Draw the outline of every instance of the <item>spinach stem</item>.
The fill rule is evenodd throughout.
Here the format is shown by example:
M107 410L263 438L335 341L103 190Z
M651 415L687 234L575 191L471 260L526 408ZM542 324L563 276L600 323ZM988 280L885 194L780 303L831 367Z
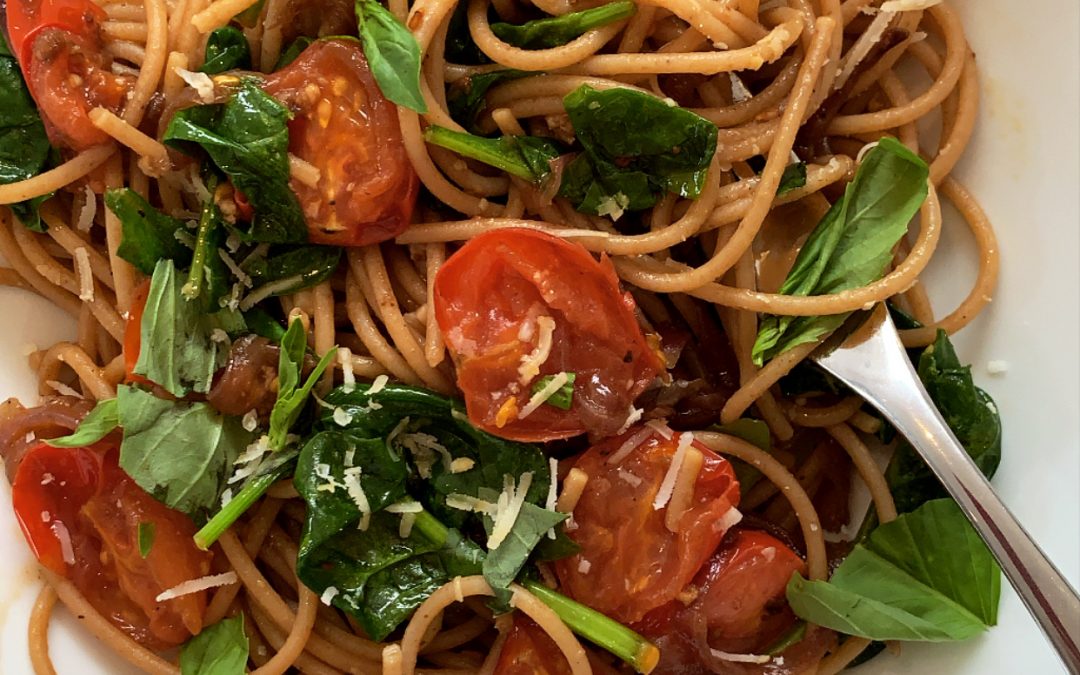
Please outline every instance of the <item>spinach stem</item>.
M211 196L202 207L198 228L196 244L193 253L193 257L187 280L181 290L182 297L190 301L196 299L201 295L208 262L207 258L209 254L209 237L216 223L215 215L216 207L213 194L217 186L216 178L210 177L206 184Z
M215 515L195 534L194 540L198 548L206 550L244 513L254 504L279 477L277 471L272 471L265 474L254 477Z

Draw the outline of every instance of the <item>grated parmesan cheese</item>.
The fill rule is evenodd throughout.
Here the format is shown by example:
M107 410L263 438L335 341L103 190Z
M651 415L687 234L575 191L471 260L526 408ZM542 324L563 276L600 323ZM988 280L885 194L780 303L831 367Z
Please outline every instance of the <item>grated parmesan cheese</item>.
M342 388L346 393L350 393L354 391L356 382L351 350L346 347L342 347L337 350L338 362L342 369L343 377L343 383Z
M886 10L882 6L882 11L878 12L867 28L847 52L840 66L840 70L834 83L834 90L840 90L855 71L860 62L868 55L875 44L881 39L892 20L895 16L895 12Z
M746 654L740 654L730 653L711 648L710 649L711 654L716 658L725 661L736 663L765 664L771 661L772 657L768 655Z
M341 407L339 406L334 408L332 419L339 426L346 427L353 422L353 416L346 411Z
M743 520L743 514L736 508L732 506L725 514L715 521L713 526L715 531L720 532L725 532Z
M1009 362L1002 360L992 360L987 363L986 369L989 374L993 376L1002 375L1006 373L1009 369Z
M221 507L223 508L228 505L228 503L232 501L233 497L233 493L232 488L226 488L223 492L221 496Z
M520 384L525 385L530 382L539 374L540 368L549 358L552 345L555 322L551 316L540 316L535 320L539 330L536 347L530 353L523 356L518 370Z
M752 98L752 94L740 78L733 72L728 72L731 87L732 99L734 103L741 103Z
M79 299L85 302L93 302L95 297L94 290L94 281L88 252L85 247L77 247L73 253L76 270L80 286Z
M642 479L636 475L623 469L619 468L617 472L618 477L633 487L638 487L642 484Z
M683 432L679 434L678 445L652 504L654 511L665 507L671 498L674 489L677 476L687 451L694 439L693 434L689 432Z
M591 564L588 560L580 559L578 566L578 570L580 574L586 575L590 572L591 568Z
M363 532L369 528L372 513L369 501L360 483L361 467L352 467L345 470L343 480L345 488L350 498L354 503L361 514L361 518L357 528Z
M81 399L85 397L81 393L64 383L54 380L48 380L44 383L61 395L75 397Z
M49 512L43 510L40 515L42 522L47 523L51 522L51 516Z
M174 71L186 84L194 89L202 102L208 104L213 102L215 89L212 78L206 73L190 71L182 68L175 68Z
M601 199L597 206L597 215L610 217L613 221L617 221L625 212L630 202L629 197L623 193L619 192L614 195Z
M504 486L497 503L491 533L487 542L487 548L492 551L498 548L512 529L523 505L533 477L533 472L524 472L516 483L510 475L504 475Z
M462 457L462 458L454 458L450 465L450 472L453 474L462 473L471 470L475 465L475 461L470 458Z
M243 311L247 311L259 303L275 294L287 291L301 283L303 280L301 275L295 275L283 279L265 284L251 291L247 296L240 300L238 285L234 287L234 293L236 296L236 307Z
M631 405L626 419L616 434L624 433L643 417L644 411Z
M885 12L892 12L915 11L928 9L941 3L941 0L888 0L880 5L880 11Z
M373 381L367 392L370 397L383 391L389 381L389 377L384 374L376 377Z
M211 588L230 585L238 583L239 579L234 571L229 571L221 574L206 576L186 581L162 592L155 597L156 603L195 593Z
M547 496L545 502L545 509L549 511L555 512L557 503L557 492L558 460L554 457L548 457L550 477ZM548 538L553 540L557 538L554 527L547 531Z
M407 512L401 514L401 517L399 525L399 537L406 540L410 535L412 529L417 517L417 513Z
M53 521L50 526L61 547L62 559L67 565L75 565L75 557L72 543L69 531L63 523L59 521Z
M90 231L92 227L97 208L97 202L96 195L92 189L88 185L83 188L84 200L77 218L76 229L85 233Z
M258 414L256 410L252 409L243 415L241 422L244 429L249 432L253 432L258 426Z
M225 250L218 248L219 256L232 273L243 286L249 289L253 287L253 280L235 261Z
M655 430L650 426L639 430L622 443L616 451L607 458L606 463L613 465L618 465L624 460L653 434Z
M645 424L662 436L666 440L670 440L674 437L674 433L668 426L664 420L654 419L646 422Z
M559 372L553 376L549 382L542 388L531 396L525 407L521 409L517 415L518 419L524 419L530 415L555 394L569 381L569 375L565 372Z
M339 594L339 590L334 586L328 586L321 595L320 598L321 602L325 605L330 606L333 599L335 597Z
M484 514L493 515L495 511L495 505L487 501L467 495L456 493L451 493L446 496L445 501L447 507L458 510L474 512Z
M41 485L47 485L54 481L55 479L54 475L50 473L46 472L42 474ZM32 438L27 440L28 442L33 440Z

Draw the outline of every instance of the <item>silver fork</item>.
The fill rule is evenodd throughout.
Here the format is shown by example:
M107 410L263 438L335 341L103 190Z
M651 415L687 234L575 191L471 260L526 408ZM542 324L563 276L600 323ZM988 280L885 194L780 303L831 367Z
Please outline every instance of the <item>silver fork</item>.
M916 449L961 508L986 543L1009 580L1058 653L1070 673L1080 675L1080 597L1003 503L948 427L923 387L884 305L879 305L864 322L845 337L827 342L810 356L819 366L844 382L878 410Z

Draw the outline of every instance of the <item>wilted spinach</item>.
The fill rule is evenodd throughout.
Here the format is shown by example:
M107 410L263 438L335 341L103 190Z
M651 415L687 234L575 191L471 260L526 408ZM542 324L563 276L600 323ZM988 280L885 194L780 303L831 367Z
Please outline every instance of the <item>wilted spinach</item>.
M498 138L487 138L432 125L425 130L424 137L428 142L500 169L525 180L538 184L542 183L551 173L550 163L559 156L559 149L552 140L531 136L502 136Z
M199 71L212 75L235 69L250 69L252 63L249 43L241 30L232 26L226 26L212 31L208 37L205 51L204 62Z
M517 47L527 49L543 49L561 46L579 37L588 31L631 17L636 12L636 5L630 0L616 0L605 5L552 17L530 21L520 25L499 22L491 24L491 31L502 40Z
M2 35L0 35L0 184L12 183L28 179L43 171L49 163L52 150L41 118L23 79L18 63L10 51ZM38 232L45 231L38 211L40 204L51 195L44 196L9 206L25 227Z

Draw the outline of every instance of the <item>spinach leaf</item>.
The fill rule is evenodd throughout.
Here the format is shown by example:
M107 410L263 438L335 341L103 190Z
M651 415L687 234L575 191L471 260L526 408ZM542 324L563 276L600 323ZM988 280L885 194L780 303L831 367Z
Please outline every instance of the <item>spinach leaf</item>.
M241 675L245 673L249 655L249 645L247 636L243 628L243 614L234 617L223 619L217 623L207 627L185 644L180 650L179 663L181 675Z
M473 39L468 25L467 10L468 3L457 3L450 19L446 39L445 54L446 60L452 63L466 65L482 65L492 63L491 59L478 47Z
M996 623L1001 573L989 551L952 499L930 500L918 509L880 526L841 563L829 581L807 581L795 573L786 589L790 606L800 618L851 635L878 640L950 641L966 639Z
M288 151L289 135L287 125L290 115L286 107L261 89L254 78L246 78L226 103L195 106L178 111L166 129L163 141L184 151L191 151L191 143L201 146L215 163L252 204L255 214L250 230L242 233L254 241L276 243L299 243L307 240L307 227L299 201L289 186L290 174Z
M117 399L113 398L100 401L94 407L81 421L72 434L56 438L43 441L52 447L73 448L84 447L96 443L119 427Z
M251 441L252 435L244 430L239 419L220 415L208 404L165 400L131 386L120 385L117 396L118 418L123 431L119 462L121 467L142 488L167 505L194 517L215 508L238 455Z
M822 295L865 286L880 278L891 260L893 247L908 232L908 225L927 195L928 164L893 138L884 138L867 154L841 199L834 204L808 238L779 292L790 295ZM752 353L757 366L794 346L817 340L839 327L848 314L811 317L784 317L768 316L763 319Z
M141 558L145 559L149 555L156 537L156 526L154 522L150 521L144 521L139 523L137 530L137 544L139 552Z
M448 95L447 106L452 118L471 132L477 133L476 122L478 117L486 107L486 95L492 87L504 82L528 76L532 73L511 69L505 69L477 74L467 77L451 86Z
M794 190L805 186L807 179L807 165L803 162L796 162L787 166L784 171L779 182L776 194L779 197L784 195Z
M388 100L422 114L428 111L420 90L420 48L414 36L390 11L376 0L356 0L355 9L363 50L379 88Z
M564 104L584 152L572 161L564 173L560 194L570 200L581 212L618 217L623 212L651 207L664 192L672 192L684 197L696 198L703 188L709 164L715 151L718 130L711 122L687 110L668 104L655 96L634 90L621 88L598 90L584 84L564 98Z
M49 163L52 150L41 118L23 79L18 63L6 45L4 38L0 35L0 184L12 183L28 179L42 172ZM24 226L39 233L46 229L37 210L40 204L51 195L41 197L9 206Z
M305 36L300 36L295 39L280 55L278 60L274 67L275 71L282 69L293 62L315 39Z
M499 22L491 24L491 30L502 40L517 47L527 49L545 49L561 46L579 37L588 31L631 17L636 11L635 4L630 0L618 0L593 8L569 13L559 16L530 21L520 25Z
M205 51L204 62L199 71L212 75L235 69L250 69L252 63L249 43L241 30L232 26L226 26L212 31L208 37Z
M224 309L209 315L204 304L196 300L188 300L183 296L177 273L172 260L161 260L155 267L141 325L141 348L134 372L161 386L176 397L185 397L189 392L207 393L214 374L224 363L227 356L227 346L219 339L219 332L235 334L244 328L242 315Z
M993 476L1001 460L1001 420L992 398L984 391L974 385L969 367L961 364L946 333L939 330L935 342L924 350L918 361L919 377L950 428L979 468L989 478ZM915 450L905 441L901 441L886 471L886 476L899 512L910 511L926 501L947 496L947 492Z
M339 267L343 251L339 246L286 246L274 247L266 257L250 256L242 265L242 269L251 277L253 282L261 286L273 284L274 296L293 292L321 283L332 276Z
M286 331L281 322L265 310L259 307L255 307L243 313L244 320L248 330L257 335L268 339L274 342L280 342Z
M551 173L550 162L558 157L559 151L555 143L547 139L529 136L504 136L497 138L487 138L452 130L432 124L423 132L426 141L497 168L525 180L538 184L542 183Z
M144 198L129 188L108 190L105 195L105 204L120 219L122 235L116 254L145 274L152 275L159 260L165 259L172 260L179 267L187 267L192 257L192 251L178 240L177 234L187 232L183 220L170 217L150 205Z
M286 442L286 436L301 414L315 384L338 353L336 348L329 350L319 361L302 386L299 383L307 347L306 334L303 325L299 320L293 320L281 340L278 373L278 387L277 398L271 412L269 426L270 447L274 450L284 449Z
M771 452L771 435L768 425L760 420L749 418L740 418L730 423L721 425L713 425L712 430L734 436L754 445L767 452ZM730 456L728 460L734 470L740 486L744 494L760 481L764 476L760 470L748 462Z

